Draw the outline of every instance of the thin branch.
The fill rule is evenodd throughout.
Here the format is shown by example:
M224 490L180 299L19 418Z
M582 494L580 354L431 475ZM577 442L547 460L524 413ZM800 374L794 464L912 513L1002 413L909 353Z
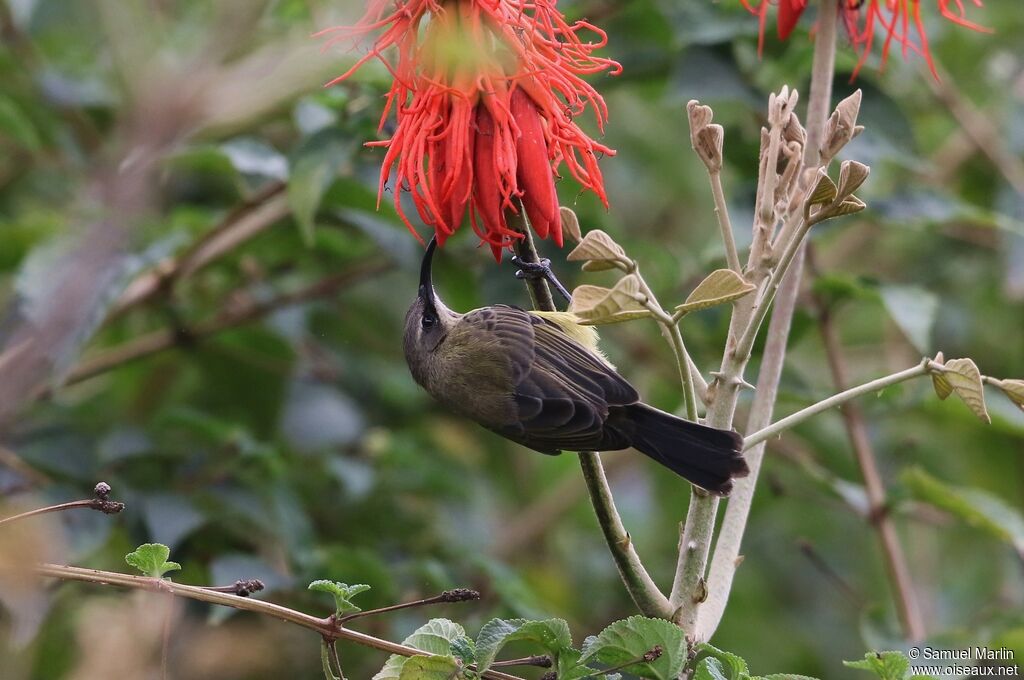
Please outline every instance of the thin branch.
M925 358L917 365L899 372L882 377L843 391L807 407L747 436L744 441L745 448L749 450L778 435L784 431L814 416L838 406L858 397L877 392L885 388L911 379L927 375L934 368L939 371L942 367L930 359Z
M721 179L721 172L708 172L715 206L715 212L719 225L726 253L726 259L730 269L742 276L742 266L739 259L733 231Z
M392 654L404 656L435 656L427 652L338 626L334 622L332 617L319 618L281 605L214 591L204 587L180 584L169 580L54 564L42 564L35 567L36 573L42 576L66 580L122 587L153 592L166 593L175 596L229 607L272 617L313 631L330 640L344 640ZM491 680L521 680L516 676L489 670L481 675Z
M911 643L917 643L925 639L926 631L914 590L910 571L895 526L889 513L885 487L876 462L876 457L868 435L863 413L856 403L851 403L841 411L845 426L863 478L869 504L869 520L877 531L893 592L894 599L906 640ZM818 303L820 328L834 384L838 390L848 383L846 362L843 355L841 343L830 311L819 298ZM925 360L922 364L926 371L929 361Z
M476 591L462 588L445 591L436 596L374 609L350 613L335 620L340 625L357 618L376 615L404 609L435 604L462 602L480 599L480 593Z
M614 502L610 487L598 453L583 451L578 454L588 492L604 537L628 592L640 610L647 616L669 618L672 610L667 599L654 582L641 561L623 524ZM521 207L518 215L509 213L509 224L523 234L523 238L517 240L513 243L516 254L523 262L531 263L539 261L524 211ZM542 279L526 279L536 309L543 311L556 311L547 282Z
M108 514L118 514L125 508L123 503L109 500L107 497L110 492L110 487L105 482L101 482L95 486L93 498L62 503L39 508L1 519L0 526L17 522L35 516L78 508L86 508Z
M551 657L544 655L537 655L529 657L508 660L496 661L492 662L491 667L530 666L544 668L551 668L553 664Z
M251 301L236 307L216 317L197 324L188 330L188 337L190 341L202 340L224 331L262 318L281 308L331 296L348 287L392 268L394 264L387 260L380 259L363 262L348 270L325 278L299 290L282 294L265 301ZM178 346L182 340L178 329L165 329L148 333L82 361L70 371L63 385L72 385L126 364ZM41 388L37 396L46 396L49 392L49 388Z
M764 452L764 442L747 451L746 458L751 474L737 482L725 513L708 576L708 602L702 607L696 632L699 639L708 639L718 627L725 610L735 573L740 561L739 553ZM762 429L770 423L776 399L788 342L790 327L800 287L804 255L802 248L796 255L775 302L753 404L747 425L747 432ZM832 0L821 0L818 19L807 113L805 120L807 136L804 148L804 168L819 167L821 148L831 105L838 24L838 4Z
M262 232L288 215L290 211L288 199L284 192L285 184L273 183L247 202L235 208L215 226L180 254L160 263L131 282L123 292L108 316L108 320L116 317L131 308L147 301L163 290L169 289L178 280L194 273Z

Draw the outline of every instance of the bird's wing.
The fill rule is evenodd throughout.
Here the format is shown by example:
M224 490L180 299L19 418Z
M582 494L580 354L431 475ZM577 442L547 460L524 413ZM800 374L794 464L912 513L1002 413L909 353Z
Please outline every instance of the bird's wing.
M509 424L496 429L501 434L542 452L551 453L563 450L588 450L605 441L604 424L610 406L628 405L639 401L635 389L598 355L585 348L564 332L557 324L517 308L499 305L470 312L463 320L490 332L497 341L497 349L508 358L513 388L513 399L518 409L518 417Z

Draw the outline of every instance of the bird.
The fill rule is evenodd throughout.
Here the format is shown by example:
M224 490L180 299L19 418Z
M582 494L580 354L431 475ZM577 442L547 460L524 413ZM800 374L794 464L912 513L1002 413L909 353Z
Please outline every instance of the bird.
M557 455L565 451L610 451L634 448L709 493L725 497L733 489L734 479L750 472L742 454L743 440L738 433L685 420L642 402L637 391L600 352L594 328L579 324L571 313L530 311L500 303L459 314L447 307L437 293L432 282L432 262L437 243L431 239L422 258L418 294L406 314L403 340L404 354L413 379L445 407L516 443L543 454ZM542 274L551 279L550 268Z

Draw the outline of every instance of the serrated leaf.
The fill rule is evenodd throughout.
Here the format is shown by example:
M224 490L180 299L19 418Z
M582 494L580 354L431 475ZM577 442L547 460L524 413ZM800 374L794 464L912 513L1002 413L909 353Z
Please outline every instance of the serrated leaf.
M1003 379L1005 380L992 379L990 382L1004 393L1008 399L1024 411L1024 380L1014 379Z
M757 288L731 269L718 269L709 274L690 294L684 303L676 307L676 312L687 313L735 301L753 292Z
M1024 515L1001 499L984 490L968 487L959 487L948 484L930 475L920 468L911 468L902 475L902 481L914 497L950 513L970 525L983 530L1001 540L1009 542L1020 555L1024 558Z
M835 200L838 194L838 189L835 184L825 172L821 171L819 175L817 183L807 200L807 205L830 204Z
M632 675L659 680L675 679L680 673L687 658L686 643L681 629L669 621L638 616L634 616L612 623L595 637L589 639L584 648L580 663L595 661L612 668L639 658L659 645L662 649L662 655L653 661L633 664L623 670Z
M819 680L819 679L809 676L795 674L782 673L778 674L772 674L765 676L758 676L750 678L750 680Z
M984 394L984 387L979 368L970 358L960 358L946 361L941 375L943 380L938 382L933 378L937 394L943 399L939 384L944 393L947 382L951 389L981 420L987 423L992 423L986 408Z
M358 612L362 609L351 602L353 597L363 592L370 590L371 586L364 584L356 584L350 585L343 583L322 579L311 582L307 590L329 593L334 597L336 610L334 615L339 616L349 613Z
M915 349L923 354L930 351L932 332L939 309L940 303L936 295L920 287L910 286L887 285L881 287L880 293L883 304L890 316Z
M723 672L728 680L743 680L750 673L747 664L744 659L733 653L724 651L706 643L702 643L695 648L694 660L698 661L709 657L718 661Z
M589 285L578 286L573 292L569 311L575 314L583 324L594 325L613 323L651 316L651 312L643 307L637 299L639 292L639 281L635 275L631 274L624 277L611 289Z
M458 659L464 665L472 664L476 662L476 650L474 641L468 637L465 636L455 639L451 644L452 655Z
M855 661L843 661L844 666L867 671L874 673L881 680L904 680L909 670L909 661L902 652L894 651L887 651L883 652L868 652L863 660Z
M727 674L721 663L717 658L709 657L702 660L697 664L694 676L694 680L732 680Z
M567 257L567 261L598 262L606 262L609 268L621 265L630 261L623 248L618 244L605 232L599 229L594 229L587 232L575 249L570 252Z
M408 658L401 668L398 680L449 680L462 677L462 667L458 660L451 656L414 656Z
M432 619L408 636L402 643L433 655L448 656L452 655L452 646L458 639L467 637L462 626L447 619ZM391 655L381 670L371 680L400 680L403 668L409 658L398 655Z
M128 565L151 577L158 578L162 577L166 572L181 569L181 565L175 562L168 561L170 550L166 545L155 543L148 543L139 546L136 550L125 555L125 560Z
M478 669L482 671L490 667L503 647L513 641L523 641L535 643L544 648L556 661L561 654L572 647L572 639L567 623L561 619L552 619L537 621L522 619L493 619L482 627L476 642L476 653Z

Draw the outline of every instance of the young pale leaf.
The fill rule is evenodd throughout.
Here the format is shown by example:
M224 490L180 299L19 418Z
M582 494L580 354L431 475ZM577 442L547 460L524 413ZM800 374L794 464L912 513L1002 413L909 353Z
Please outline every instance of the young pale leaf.
M574 289L569 311L576 315L581 323L591 325L614 323L650 316L650 311L644 308L637 299L639 292L639 281L635 275L631 274L624 277L611 289L589 285L580 286Z
M1014 379L1003 379L1005 380L992 379L990 382L1004 393L1015 405L1024 410L1024 380Z
M462 626L447 619L439 619L430 620L407 637L402 643L430 654L445 657L450 657L453 651L453 643L467 636ZM399 680L404 677L402 671L409 658L398 655L391 655L387 660L383 668L371 680Z
M340 616L362 610L352 603L351 599L355 596L370 589L370 585L362 584L349 585L344 583L323 579L309 583L308 590L330 593L334 598L336 607L335 615Z
M749 670L746 661L735 654L721 650L709 644L703 643L696 647L694 658L698 662L706 658L710 658L717 661L727 680L745 680L749 675Z
M582 239L582 234L578 218L573 210L564 206L559 207L561 227L563 234L573 241L579 243Z
M755 290L756 286L748 282L731 269L719 269L708 275L690 294L684 303L676 307L676 312L687 313L734 301L741 298Z
M842 200L840 204L829 211L827 216L831 218L838 217L863 211L867 206L862 200L855 196L850 196Z
M870 652L866 654L864 659L859 661L843 661L846 667L868 671L873 673L881 680L904 680L909 670L909 661L902 652L894 651L886 651L884 652Z
M408 658L401 668L398 680L450 680L463 677L461 663L455 658L451 656L414 656Z
M806 201L807 205L811 206L821 204L831 204L836 198L838 194L838 189L834 183L824 170L821 170L815 187Z
M842 162L840 170L840 176L838 186L838 195L844 198L852 195L864 182L867 178L870 172L870 167L856 161L849 160Z
M662 650L661 656L651 662L643 662L632 664L623 670L631 675L658 680L674 679L680 674L687 657L687 646L682 632L679 627L666 620L635 616L612 623L597 636L588 639L584 646L581 664L595 661L608 667L615 667L640 659L658 645Z
M947 382L952 390L980 419L987 423L992 423L986 408L984 396L984 388L980 372L975 363L970 358L959 358L945 362L942 374L944 381L942 385L933 378L933 382L936 386L936 391L940 398L945 391Z
M902 475L902 480L914 497L944 510L966 522L989 533L999 539L1009 542L1022 557L1024 557L1024 515L1001 499L983 490L967 487L957 487L946 484L918 468L911 468Z
M125 560L128 565L151 577L158 578L162 577L166 572L181 569L181 565L175 562L168 561L170 550L166 545L149 543L141 545L134 551L125 555Z
M629 260L623 248L618 244L604 231L598 229L594 229L587 232L578 245L567 257L567 261L586 261L588 270L592 271L596 268L609 269L617 267L624 269Z
M501 619L493 619L482 627L476 642L476 656L479 671L489 668L502 648L511 641L523 641L538 644L556 660L567 650L572 648L572 639L567 623L561 619L551 619L539 621L520 619L505 620Z

